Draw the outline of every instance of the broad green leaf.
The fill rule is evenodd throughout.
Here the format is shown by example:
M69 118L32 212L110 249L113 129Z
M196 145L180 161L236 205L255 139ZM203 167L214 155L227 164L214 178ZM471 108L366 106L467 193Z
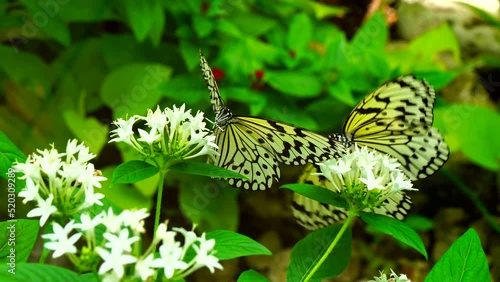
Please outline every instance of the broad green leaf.
M284 188L289 189L304 196L312 199L319 202L343 208L347 208L348 206L346 202L338 195L340 194L330 190L323 187L310 184L287 184L280 187L280 188Z
M128 18L128 22L132 29L137 40L142 41L146 38L152 28L154 23L155 5L156 1L150 0L141 1L129 0L124 1L125 12Z
M40 5L44 5L47 7L44 9L48 9L54 13L58 13L63 20L67 22L97 22L107 20L118 20L113 10L114 6L112 1L92 0L71 0L70 5L61 5L57 2L49 1L43 2L39 2Z
M311 1L307 1L308 5L312 9L314 14L317 19L323 19L329 17L342 17L348 10L347 8L336 6L325 4L318 2Z
M205 235L207 239L215 239L216 243L214 248L216 251L215 256L221 260L227 260L235 258L244 256L257 255L272 255L271 251L259 243L248 237L244 235L235 232L224 230L217 230L215 231L209 232Z
M104 194L107 201L113 203L113 207L117 207L122 210L144 208L149 209L153 204L153 199L152 194L156 192L158 187L158 178L156 175L145 180L134 183L134 186L127 184L115 184L111 185L110 181L101 182L102 186L97 192ZM149 180L150 179L156 179L155 183L150 183L147 188L152 190L153 193L141 191L140 188L136 188L135 186L139 186L138 184ZM109 179L111 179L115 168L113 167L107 167L101 170L103 175ZM103 209L107 211L107 208Z
M169 66L180 66L183 62L178 45L161 43L159 46L154 46L148 41L140 43L131 35L119 34L104 34L102 38L104 46L103 52L104 60L108 66L113 69L132 63L154 62ZM118 45L121 48L117 48Z
M274 72L268 71L265 76L263 80L269 84L270 86L279 91L290 95L303 98L307 98L314 97L320 95L322 89L322 85L318 77L311 74L307 74L295 72L288 71Z
M479 106L462 104L455 104L444 108L437 109L435 116L435 123L444 135L447 143L452 151L459 149L469 158L475 163L484 167L495 171L499 169L500 149L500 131L495 130L500 123L500 116L497 112Z
M12 168L13 162L17 161L21 163L26 161L26 155L20 150L16 146L5 134L4 132L0 131L0 174L2 178L6 178L10 168Z
M124 117L136 114L142 115L146 113L146 109L152 108L157 104L161 97L160 85L169 79L172 72L172 68L159 64L133 63L121 67L111 72L106 78L101 87L101 96L106 105L113 109L113 113L114 117Z
M297 243L294 247L290 256L290 264L287 270L287 282L303 281L310 273L312 269L330 246L341 229L341 225L332 225L311 233ZM338 275L347 267L351 254L352 237L351 230L348 226L342 236L321 266L311 278L311 281L318 281Z
M24 282L28 281L33 282L80 282L78 274L65 268L57 266L47 264L25 263L16 263L14 273L10 272L10 268L9 265L1 264L0 267L0 281L19 282Z
M162 5L160 1L155 0L153 4L152 21L152 26L150 32L149 31L150 36L153 46L158 47L161 41L164 32L165 24L165 13L164 13Z
M460 45L452 29L447 24L443 24L438 27L431 30L418 37L411 42L408 47L408 51L413 55L414 60L409 62L407 61L403 63L413 65L413 71L417 71L439 69L445 69L446 67L438 55L444 52L451 52L456 63L461 64L460 53Z
M0 227L2 231L0 234L0 265L9 265L13 260L15 264L25 262L27 261L38 236L39 226L39 220L18 219L16 220L0 222Z
M93 154L99 155L103 147L107 144L108 138L109 130L108 126L101 124L99 121L92 117L87 118L82 116L78 114L73 111L65 111L62 115L68 127L75 136L79 141L83 141Z
M199 80L202 75L198 72L194 73L187 73L178 75L163 83L159 87L160 90L164 97L168 97L171 101L189 104L193 104L203 100L203 101L207 101L209 94L207 87L200 81L200 83L192 83ZM179 95L180 92L183 95Z
M236 11L229 14L228 20L239 28L242 32L247 34L253 37L257 37L266 33L270 30L277 25L277 20L272 18L257 14L253 13L249 13L239 12Z
M388 27L383 14L381 11L378 11L366 21L356 33L350 43L350 48L354 50L353 52L365 52L365 50L369 50L372 52L383 52L387 44L388 36Z
M250 107L250 115L255 116L259 115L266 110L267 101L267 97L262 93L254 91L246 87L224 87L221 91L226 94L228 100L232 101L236 101L244 103ZM208 92L204 94L208 96Z
M232 21L225 19L218 19L215 24L215 29L227 35L234 37L239 37L241 36L241 32L238 28Z
M349 84L344 81L346 80L337 80L336 82L329 85L327 89L328 93L333 97L334 97L346 105L353 107L357 104L357 102L352 93Z
M289 49L300 53L307 49L308 45L312 38L313 27L310 19L307 14L302 13L294 16L291 21L287 38L287 45Z
M41 31L48 36L54 39L64 46L70 46L70 33L68 28L62 19L58 10L59 3L52 4L44 2L38 3L34 1L22 0L21 2L27 7L31 15L25 22L23 28L25 33L25 37L30 34L29 38L39 37L38 33Z
M124 163L117 166L114 172L112 177L111 184L131 183L143 180L148 178L158 173L158 167L152 165L143 161L139 161L129 161Z
M51 64L51 70L54 76L56 95L65 97L61 105L61 109L65 110L72 109L82 106L88 113L96 110L102 108L102 102L99 96L100 87L106 76L109 72L109 68L106 65L102 51L104 42L100 39L90 39L81 41L73 44L62 52ZM79 103L75 103L75 98L80 95ZM80 105L82 101L84 106ZM90 69L94 71L87 71Z
M240 178L247 179L246 177L240 174L230 170L210 164L206 163L198 162L179 162L169 167L169 170L179 172L196 175L207 176L214 178Z
M237 280L237 282L268 282L271 281L264 276L256 271L252 269L250 269L245 271L240 274Z
M198 15L194 15L192 19L193 23L193 27L198 36L201 38L208 36L212 32L214 28L214 24L213 20L205 16Z
M14 46L6 46L0 45L0 69L0 73L5 73L8 78L24 86L31 90L39 96L46 96L50 90L51 84L49 77L47 75L49 69L45 63L38 57L30 53L21 52Z
M452 281L456 282L477 281L491 281L488 265L488 261L482 247L482 245L479 237L475 230L471 228L453 243L443 256L435 265L431 270L425 280L426 282L441 281Z
M434 227L434 221L428 218L414 214L410 214L409 216L404 219L404 223L411 227L413 229L417 231L424 232L432 230Z
M199 46L196 45L190 41L181 39L179 46L182 56L187 67L189 71L193 71L194 69L199 68L200 61L199 54Z
M240 191L229 186L228 181L218 180L213 180L203 177L191 176L188 178L181 178L182 182L178 183L179 189L179 198L180 208L184 216L188 218L190 222L198 224L201 230L216 230L223 229L236 231L238 226L240 211L239 213L238 195ZM167 177L172 176L169 173Z
M421 239L417 233L406 224L398 220L388 216L365 212L361 212L359 217L368 224L383 233L390 235L401 242L413 248L422 254L427 260L427 253L424 245Z
M79 277L79 281L82 282L99 282L98 277L93 273L84 273L86 274L81 274Z

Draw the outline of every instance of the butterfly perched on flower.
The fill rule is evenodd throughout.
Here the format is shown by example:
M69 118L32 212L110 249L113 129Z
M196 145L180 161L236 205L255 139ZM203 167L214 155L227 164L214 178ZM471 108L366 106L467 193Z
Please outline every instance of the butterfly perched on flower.
M341 143L310 131L288 124L262 118L246 116L234 116L230 110L225 105L222 99L212 71L200 50L200 64L204 80L207 83L215 116L214 133L219 150L215 159L208 160L218 166L226 168L246 176L249 179L229 179L229 183L234 186L255 190L264 190L271 187L273 181L278 181L280 176L279 162L290 165L300 165L318 162L338 156L337 152L342 145Z
M398 160L401 169L409 179L414 180L424 178L431 175L443 165L448 158L449 152L447 146L438 130L432 127L433 117L433 108L436 96L433 88L426 81L417 79L412 76L402 76L384 84L361 100L351 112L343 128L343 134L334 134L328 137L333 141L341 142L348 148L355 144L369 147L386 154ZM299 194L294 194L293 213L299 223L309 229L315 229L328 225L346 218L346 211L336 207L314 201ZM402 193L394 196L381 208L374 212L392 216L399 219L403 219L412 204L407 194ZM328 188L330 186L325 179L313 174L318 170L312 165L307 165L297 182L308 183Z

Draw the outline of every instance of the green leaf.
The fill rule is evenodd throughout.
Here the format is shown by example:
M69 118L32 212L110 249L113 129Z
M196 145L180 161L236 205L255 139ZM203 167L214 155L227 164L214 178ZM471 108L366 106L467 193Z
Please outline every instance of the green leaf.
M500 131L495 130L500 123L500 115L496 112L484 107L464 104L456 104L443 108L435 110L435 123L444 135L447 143L452 151L459 149L471 160L482 167L496 171L499 170L500 148Z
M307 97L308 98L317 96L321 94L322 89L322 85L320 81L317 76L310 74L305 74L301 73L284 71L280 72L274 72L268 71L263 79L266 82L273 88L281 92L294 96L303 98Z
M261 93L250 89L247 87L224 87L222 91L226 93L227 100L236 101L244 103L250 107L250 115L254 116L259 115L266 109L267 101L267 97ZM205 95L207 95L206 90L205 86Z
M181 39L179 46L182 56L187 67L189 71L193 71L195 68L199 68L200 61L199 56L199 47L188 40Z
M157 104L161 97L160 85L169 79L172 72L172 68L159 64L137 63L132 63L121 67L111 72L106 78L101 87L101 96L106 105L113 109L113 113L114 117L120 117L131 116L135 114L143 115L147 108L152 108Z
M291 21L289 30L287 38L287 46L292 50L296 51L300 53L307 49L309 42L311 41L313 29L312 23L307 14L303 13L294 16Z
M48 36L53 38L64 46L70 46L70 34L69 30L64 22L61 18L58 10L60 8L51 7L46 3L41 4L33 1L25 0L20 1L27 7L30 12L31 16L25 23L22 30L36 34L29 37L34 37L40 30ZM55 3L53 4L59 7L59 4Z
M26 161L26 156L1 130L0 132L0 174L2 178L6 178L10 168L12 168L13 162L17 161L21 163Z
M216 251L215 256L221 260L227 260L235 258L244 256L259 255L272 255L271 251L259 243L252 239L244 235L235 232L224 230L217 230L215 231L209 232L205 235L207 239L215 239L216 243L214 248Z
M372 52L383 52L387 44L388 34L388 27L383 14L381 11L378 11L364 23L361 27L356 33L350 43L350 47L353 51L361 53L366 50L370 50Z
M280 188L284 188L289 189L304 196L312 199L319 202L343 208L348 208L348 206L344 199L337 193L328 189L323 187L310 184L287 184L280 187Z
M105 199L112 203L121 210L143 208L149 209L153 204L153 199L152 194L157 191L158 176L154 176L145 180L134 183L134 187L129 184L112 184L108 181L102 182L102 186L99 192L105 195ZM101 170L103 175L109 179L111 178L115 169L114 167L107 167ZM151 179L157 179L146 188L152 190L152 193L143 191L139 188L141 183L149 181ZM103 209L107 211L107 208Z
M153 46L157 47L160 43L164 32L165 22L165 14L161 3L159 0L155 0L153 4L152 21L152 26L150 32L149 32L151 40L153 44Z
M114 6L112 1L92 0L71 0L71 5L59 5L57 2L46 2L49 7L51 3L53 3L52 8L48 8L58 13L64 21L69 22L95 22L107 20L118 20L113 10Z
M193 23L193 27L198 36L201 38L208 36L213 31L214 27L214 23L212 19L208 18L205 16L198 15L194 15L192 19Z
M446 24L442 24L418 37L411 42L408 47L408 51L413 55L414 60L411 62L406 61L401 63L413 65L413 71L431 70L440 69L446 69L446 67L439 56L441 53L448 52L452 54L456 64L460 64L461 61L460 56L460 46L455 34L451 28Z
M498 30L500 27L500 22L497 18L486 11L479 8L473 5L467 3L461 2L457 2L457 4L464 6L468 8L475 13L480 17L491 25L497 28Z
M204 176L208 176L214 178L237 178L248 179L248 178L240 174L230 170L210 164L206 163L198 162L179 162L169 167L169 170L179 172L191 174Z
M79 141L83 141L89 148L91 152L97 155L101 152L102 148L107 144L108 138L109 130L108 126L102 124L95 118L91 117L87 118L83 116L79 115L73 111L63 111L63 117L68 127L75 136Z
M132 183L146 179L158 173L158 167L155 166L143 161L139 161L135 160L136 161L129 161L124 163L117 166L113 174L111 184L128 183Z
M491 281L487 259L482 247L480 239L475 230L471 228L464 234L460 238L456 240L443 256L435 265L431 270L425 280L426 282L441 281L452 281L456 282L477 281Z
M0 69L0 73L5 73L9 79L15 81L31 90L41 96L45 96L49 93L51 85L50 78L46 75L49 73L49 69L45 63L38 57L30 53L21 52L14 46L6 46L0 45Z
M396 239L420 252L427 260L427 253L424 245L421 239L417 233L406 224L398 220L391 217L386 216L373 213L361 212L359 217L368 224L381 232L392 236Z
M349 106L354 107L357 103L357 102L354 96L348 83L347 84L345 80L337 80L336 82L329 85L327 89L327 90L330 95L330 96L334 97L343 103Z
M290 256L290 264L287 270L287 281L291 282L298 281L304 281L304 278L308 275L331 244L341 229L341 225L332 225L316 231L308 235L297 243L294 247ZM338 275L347 267L351 254L352 234L350 228L347 228L342 236L324 262L311 278L312 281L318 281Z
M254 13L242 12L235 11L229 14L228 20L237 27L237 28L251 37L255 38L268 32L272 29L278 24L277 20L270 17L268 17Z
M252 269L250 269L245 271L240 274L237 280L237 282L268 282L271 281L264 276L256 271Z
M124 4L125 8L125 12L128 18L128 22L132 29L137 40L142 41L146 38L152 28L154 23L155 5L155 1L148 0L142 1L129 0L125 0Z
M413 229L417 231L424 232L432 230L434 227L434 221L428 218L414 214L410 215L404 219L404 223L406 224Z
M0 232L0 265L10 264L14 260L15 264L27 261L35 243L38 235L39 227L39 221L37 220L19 219L15 220L0 222L0 227L3 232Z
M314 14L317 19L323 19L329 17L342 17L348 10L347 8L343 7L335 6L321 3L312 1L307 1L307 3L311 9L312 9Z
M240 211L239 213L238 195L240 190L230 187L227 181L217 180L211 180L203 177L193 176L186 178L184 175L183 181L179 183L179 202L182 213L191 221L199 225L201 230L214 230L223 229L236 231L238 226Z
M80 282L78 274L65 268L57 266L45 264L27 263L17 263L13 271L8 265L4 264L0 265L0 281L19 282L24 282L28 281L33 282Z
M201 101L202 100L207 101L209 94L207 88L203 83L192 83L195 81L200 80L201 74L199 73L185 73L174 77L171 79L161 84L159 88L162 93L164 97L168 97L172 101L180 102L188 104L193 104ZM183 95L179 95L180 92Z

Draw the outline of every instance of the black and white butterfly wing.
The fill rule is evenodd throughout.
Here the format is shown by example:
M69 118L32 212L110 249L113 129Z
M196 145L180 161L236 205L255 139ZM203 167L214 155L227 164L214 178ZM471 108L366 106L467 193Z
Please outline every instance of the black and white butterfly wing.
M416 79L412 76L404 76L384 84L364 98L353 110L344 126L345 137L356 144L369 147L390 155L399 161L404 171L410 179L424 178L431 175L445 163L449 154L448 148L441 135L436 129L432 128L435 93L433 88L423 80ZM333 139L339 139L335 135Z
M250 180L238 179L229 179L231 185L254 190L262 190L270 187L272 182L279 179L280 173L278 162L295 165L321 161L337 156L336 150L341 144L328 138L307 130L292 125L255 117L243 117L233 116L229 109L225 107L220 95L218 87L212 72L203 55L200 52L203 76L208 86L215 115L215 127L214 131L219 155L212 160L215 165L233 170L247 177Z

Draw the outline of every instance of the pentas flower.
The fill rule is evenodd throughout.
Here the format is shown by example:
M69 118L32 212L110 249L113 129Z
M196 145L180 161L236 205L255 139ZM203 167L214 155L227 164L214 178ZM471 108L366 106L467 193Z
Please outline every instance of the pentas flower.
M60 152L52 145L51 149L40 150L28 157L25 163L16 163L14 167L17 171L23 174L20 178L26 180L26 187L17 196L24 198L23 203L31 201L36 201L39 206L28 213L28 217L40 217L40 226L44 225L49 218L54 215L71 215L87 208L95 204L102 205L103 194L95 193L95 188L101 188L101 182L107 179L100 175L89 161L95 157L83 143L79 144L77 140L69 140L66 147L66 152Z
M215 252L214 248L216 243L214 239L206 240L206 234L204 233L199 237L195 234L193 230L188 231L183 228L173 228L174 231L167 231L167 225L163 223L158 226L156 234L155 242L162 242L159 248L160 257L153 260L152 267L163 269L164 276L168 279L179 279L185 277L199 268L206 267L213 273L217 267L218 270L223 268L218 258L214 256ZM188 261L186 261L186 255L190 249L194 250L196 255ZM175 240L177 234L184 235L183 244Z
M408 180L403 171L399 169L399 163L394 159L389 156L367 148L355 146L339 158L328 160L318 164L321 171L315 174L324 176L332 185L334 191L339 192L351 207L361 210L377 208L384 204L384 201L397 193L403 193L404 190L418 190L411 187L412 183Z
M111 142L123 142L131 146L140 153L145 156L153 158L160 155L169 160L181 160L188 159L203 155L214 156L217 152L217 146L215 143L215 136L211 135L204 121L204 114L200 112L193 116L190 110L186 110L184 105L178 108L174 104L173 108L166 108L162 111L158 106L155 111L149 110L147 116L133 116L127 120L119 119L113 122L117 128L111 131ZM134 132L134 126L141 127Z
M380 271L380 276L378 277L374 277L375 280L370 280L366 282L411 282L411 280L407 278L408 277L404 274L400 274L399 277L391 268L391 273L389 277L382 271Z

